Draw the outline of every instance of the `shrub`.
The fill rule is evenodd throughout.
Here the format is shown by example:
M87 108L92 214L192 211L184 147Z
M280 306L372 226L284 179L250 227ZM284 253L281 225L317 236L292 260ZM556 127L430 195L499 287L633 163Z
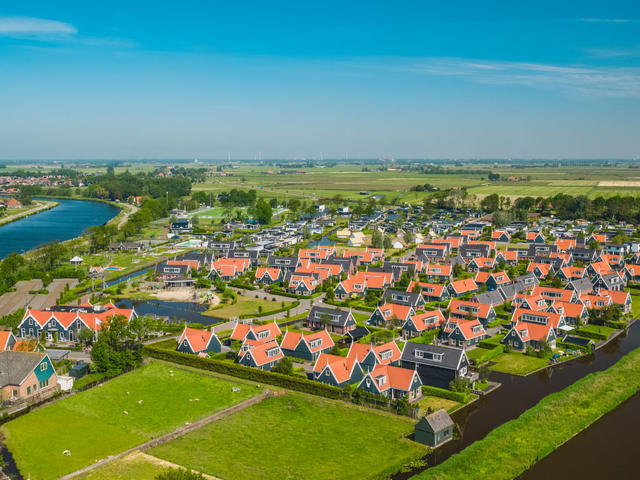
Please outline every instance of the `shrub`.
M504 352L505 350L503 345L498 345L491 349L492 350L487 350L487 352L480 356L475 358L474 361L475 365L480 365L496 357Z
M466 403L468 397L467 393L461 392L456 392L436 387L424 385L422 387L423 394L427 395L446 399L454 401L461 403Z

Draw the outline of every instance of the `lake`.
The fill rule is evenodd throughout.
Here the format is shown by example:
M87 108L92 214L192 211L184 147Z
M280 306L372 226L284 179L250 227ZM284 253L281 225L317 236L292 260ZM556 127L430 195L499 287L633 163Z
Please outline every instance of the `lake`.
M71 239L80 235L88 228L95 225L102 225L114 217L119 213L119 208L106 203L79 200L61 199L52 199L60 203L55 208L0 226L0 259L4 258L13 252L23 253L53 240L63 241Z

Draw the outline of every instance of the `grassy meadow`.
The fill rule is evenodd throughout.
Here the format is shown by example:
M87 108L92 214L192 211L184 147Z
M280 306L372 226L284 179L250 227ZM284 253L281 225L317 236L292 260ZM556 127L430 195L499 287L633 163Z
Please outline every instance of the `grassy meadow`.
M23 476L38 480L54 479L176 429L185 423L194 421L221 410L255 395L261 391L256 387L242 384L240 392L232 393L232 387L236 384L193 372L154 362L87 391L62 400L11 421L1 427L7 447L12 453ZM71 455L63 455L63 450L70 450ZM169 372L173 367L173 377Z
M407 439L413 431L414 421L407 418L371 411L321 398L292 393L270 398L168 443L149 450L149 454L225 480L279 480L294 479L298 480L329 479L339 480L377 478L383 474L395 472L404 464L424 454L426 448Z

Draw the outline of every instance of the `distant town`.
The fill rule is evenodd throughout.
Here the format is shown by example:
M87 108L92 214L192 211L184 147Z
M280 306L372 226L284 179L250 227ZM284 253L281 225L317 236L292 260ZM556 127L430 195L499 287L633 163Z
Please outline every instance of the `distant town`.
M453 453L472 454L464 447L488 434L462 428L470 411L479 417L500 406L500 390L512 392L511 418L518 416L547 395L533 386L560 368L568 369L629 337L639 308L640 262L639 206L635 197L603 196L473 194L455 183L508 184L522 181L535 191L537 178L516 165L443 165L439 174L428 163L410 162L376 171L352 163L306 164L303 170L249 162L152 164L38 168L8 164L0 181L0 229L17 229L4 241L7 253L0 263L0 362L5 472L18 478L111 478L112 472L141 467L157 473L164 461L220 478L250 478L251 451L234 439L258 434L260 448L269 450L270 434L289 438L276 447L290 456L319 442L333 455L325 460L326 478L356 478L341 475L342 436L358 433L347 449L370 458L366 467L349 466L358 478L407 472L420 478ZM46 219L65 209L69 214L104 207L105 223L81 225L80 236L68 234ZM30 228L37 228L52 240L26 251L20 239L30 237ZM306 182L322 176L352 181L348 191ZM298 176L282 185L267 183L274 173ZM306 472L311 466L302 457L285 468ZM588 370L561 381L575 389ZM33 446L45 439L56 446L41 455ZM393 188L379 189L367 179L374 177ZM396 177L410 172L414 183L399 183ZM92 438L102 430L105 438L94 449ZM612 175L630 167L609 166ZM30 227L28 217L45 223ZM510 168L524 170L516 179ZM278 468L271 458L264 466Z

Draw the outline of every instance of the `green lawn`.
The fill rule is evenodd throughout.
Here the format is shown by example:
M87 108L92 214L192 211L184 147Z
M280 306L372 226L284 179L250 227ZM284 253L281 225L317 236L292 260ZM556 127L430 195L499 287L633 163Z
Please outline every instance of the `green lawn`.
M7 446L12 453L23 476L41 480L54 479L114 454L180 427L187 421L191 422L258 394L259 388L242 384L240 392L232 393L232 383L189 371L179 370L174 366L174 376L169 375L170 366L159 363L152 363L99 386L13 420L1 427L6 439ZM67 448L72 453L68 456L61 453ZM200 401L189 401L196 398Z
M515 352L504 353L496 357L492 360L495 364L491 366L492 370L515 375L526 375L548 365L548 360L543 358L534 357Z
M473 348L475 349L465 351L466 355L469 360L475 359L485 354L490 351L488 349L480 348Z
M581 331L593 333L600 334L608 336L616 332L616 329L610 327L589 324L579 327L579 332Z
M85 475L78 477L79 479L90 480L129 480L133 479L140 480L154 480L156 475L168 469L153 457L136 452L127 455L120 459L113 461L95 469Z
M237 295L237 302L233 304L224 305L220 308L214 308L204 313L206 315L226 319L237 317L241 315L254 315L258 314L259 307L262 306L262 313L275 310L282 308L280 301L272 301L270 296L267 295L268 300L264 300L263 297L258 298L247 296ZM287 307L294 302L285 302L285 307Z
M273 397L168 443L151 449L148 454L227 480L332 479L336 480L377 478L397 470L404 464L425 453L424 447L405 438L413 431L415 420L367 410L333 401L294 393Z
M464 404L448 399L432 396L425 396L417 404L419 408L426 412L429 407L434 411L442 408L449 412L451 412L457 409Z

